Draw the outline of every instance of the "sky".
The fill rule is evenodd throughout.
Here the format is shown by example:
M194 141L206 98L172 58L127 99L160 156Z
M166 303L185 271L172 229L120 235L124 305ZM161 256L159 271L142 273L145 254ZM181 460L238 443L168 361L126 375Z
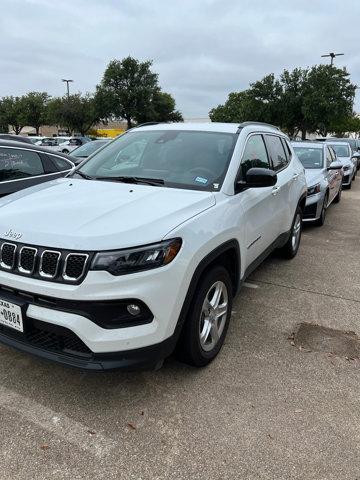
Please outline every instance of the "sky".
M70 86L72 92L93 92L110 60L123 58L130 55L140 60L153 60L153 71L158 72L160 87L174 96L178 108L186 118L206 117L210 109L224 102L230 92L246 89L250 83L270 73L280 74L284 68L305 67L329 61L320 56L331 51L347 54L334 60L336 65L347 67L355 84L360 84L360 0L303 0L296 2L289 0L59 0L0 0L0 25L1 39L0 62L0 96L23 94L30 91L46 91L53 96L63 95L66 87L61 78L69 78L75 81ZM360 111L360 103L357 96L355 108Z

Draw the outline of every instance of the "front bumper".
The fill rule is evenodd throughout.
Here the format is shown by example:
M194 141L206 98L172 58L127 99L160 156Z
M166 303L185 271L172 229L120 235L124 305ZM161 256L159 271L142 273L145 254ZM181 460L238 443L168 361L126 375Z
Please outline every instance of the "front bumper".
M320 216L323 202L324 198L322 193L320 191L320 193L308 196L307 195L306 202L306 203L303 215L303 221L306 222L311 222L317 220Z
M344 186L349 186L351 184L353 176L353 172L348 170L349 171L346 171L343 177L342 184Z
M80 285L70 285L58 284L25 277L0 271L0 298L22 306L25 325L25 334L20 334L5 327L0 329L0 342L57 362L82 368L100 370L111 368L152 368L171 353L175 340L179 317L188 290L187 263L174 261L169 265L158 269L120 277L114 277L106 272L90 272ZM110 325L108 315L115 309L109 308L102 311L103 306L114 306L120 310L120 316L111 316L112 322L115 317L122 322L123 308L118 307L131 300L144 304L151 316L139 323L134 316L134 323L127 321L120 325Z
M43 359L83 370L100 371L119 369L128 371L137 370L151 370L161 366L162 361L172 353L175 347L177 338L175 335L158 344L138 349L121 352L110 352L101 354L85 353L82 356L79 352L67 351L59 351L47 348L35 346L25 338L2 330L0 333L0 343L26 353L31 354Z

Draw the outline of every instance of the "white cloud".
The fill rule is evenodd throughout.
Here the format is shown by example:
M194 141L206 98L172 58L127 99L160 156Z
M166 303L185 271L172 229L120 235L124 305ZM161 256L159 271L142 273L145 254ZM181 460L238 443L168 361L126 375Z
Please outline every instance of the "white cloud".
M31 90L45 90L54 95L64 94L64 86L60 81L64 76L75 80L71 87L77 91L92 91L100 80L107 63L114 58L120 59L129 54L140 59L152 59L162 87L176 97L178 108L187 116L204 116L214 106L224 101L230 91L246 88L249 83L271 72L278 74L285 68L313 65L322 61L321 54L331 51L344 51L347 55L335 60L338 65L347 65L356 84L360 80L360 55L358 51L358 26L353 22L360 12L360 4L355 0L330 0L326 4L321 0L305 0L296 4L283 0L152 0L75 0L62 0L58 2L51 0L0 0L2 43L0 61L0 95L21 94Z

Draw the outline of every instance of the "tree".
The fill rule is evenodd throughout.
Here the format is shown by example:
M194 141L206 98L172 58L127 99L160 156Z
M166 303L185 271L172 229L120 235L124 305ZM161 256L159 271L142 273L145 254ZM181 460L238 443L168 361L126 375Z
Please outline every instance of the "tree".
M12 128L16 135L20 134L22 129L26 124L25 111L23 99L20 97L6 96L8 97L3 97L0 101L0 113L1 123L4 125L11 125Z
M331 65L320 65L310 68L304 87L304 93L303 108L304 116L309 125L311 131L316 131L322 135L326 136L333 123L352 116L356 87L350 80L348 72L344 69L337 68Z
M251 84L249 89L241 92L236 92L230 93L228 99L224 105L220 105L209 112L209 115L212 121L234 122L253 121L265 122L278 125L280 118L281 92L280 83L272 74L265 77L261 80Z
M136 117L137 123L143 123L152 121L161 122L182 122L183 118L180 112L176 110L176 106L175 99L168 93L164 92L160 91L155 92L153 96L148 109L144 111L139 113Z
M83 95L79 93L60 98L56 98L51 100L48 105L48 123L66 128L70 132L78 132L84 135L96 123L100 121L101 117L95 97L89 94Z
M251 84L249 89L241 92L230 93L226 103L211 110L209 114L212 121L222 121L229 122L249 120L266 122L279 126L288 132L290 136L294 136L301 130L303 140L308 132L317 132L325 136L337 125L346 123L352 116L352 112L356 86L350 82L349 75L345 69L339 69L330 65L320 65L307 69L296 68L292 72L285 70L278 80L272 74L266 76L261 80Z
M282 88L281 103L280 126L288 133L290 137L295 137L301 129L303 138L306 138L306 132L308 128L307 122L304 115L303 103L304 99L304 86L306 82L308 74L308 69L295 68L293 71L284 70L280 78Z
M331 124L330 131L334 133L336 137L342 137L348 133L353 132L359 136L360 130L360 118L354 115L346 118L339 119Z
M24 120L26 125L31 126L36 129L36 135L39 135L39 131L41 126L45 124L47 111L47 104L49 100L49 95L45 92L31 92L22 97L22 103L24 110Z
M136 121L151 110L151 105L154 95L159 91L158 82L158 75L151 70L152 61L141 62L129 56L121 61L115 60L111 61L105 70L104 75L98 90L98 95L102 98L104 106L108 106L108 110L107 115L119 118L124 118L127 122L128 128L132 128L132 120Z

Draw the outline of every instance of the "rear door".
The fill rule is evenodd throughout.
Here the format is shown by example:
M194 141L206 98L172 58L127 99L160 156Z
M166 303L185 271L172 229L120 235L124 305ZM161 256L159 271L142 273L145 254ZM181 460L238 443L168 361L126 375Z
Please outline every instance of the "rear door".
M342 185L342 171L339 169L337 170L328 171L328 175L332 173L333 177L332 181L333 183L333 199L337 194ZM331 162L330 164L337 161L336 155L334 150L333 150L331 146L326 146L326 147L329 152Z
M279 136L275 134L266 134L265 137L267 147L271 158L272 166L277 175L277 182L272 192L274 199L274 207L277 213L275 220L277 223L277 227L279 234L284 233L290 230L295 211L296 205L294 205L293 184L297 181L298 175L289 167L291 163L291 153L285 141Z

